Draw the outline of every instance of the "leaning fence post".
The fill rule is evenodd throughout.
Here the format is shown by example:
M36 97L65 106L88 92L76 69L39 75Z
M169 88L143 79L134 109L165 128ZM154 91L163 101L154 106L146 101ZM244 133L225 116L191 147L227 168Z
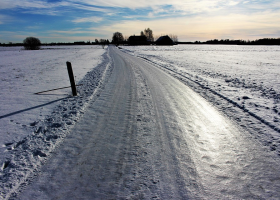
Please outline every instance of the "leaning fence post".
M66 65L67 63L67 68L69 76L70 84L71 84L72 92L73 96L77 96L77 92L74 78L72 67L71 62L68 62L67 60Z

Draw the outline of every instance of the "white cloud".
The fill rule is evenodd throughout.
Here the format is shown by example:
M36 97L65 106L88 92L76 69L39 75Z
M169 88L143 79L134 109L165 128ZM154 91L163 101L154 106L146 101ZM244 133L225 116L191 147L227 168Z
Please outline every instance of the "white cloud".
M0 24L4 24L12 20L12 18L11 17L6 15L1 15L0 13Z
M1 9L5 9L20 8L48 8L55 7L56 5L52 3L48 3L44 1L38 0L12 0L14 1L6 0L1 0Z
M79 37L74 35L80 34L87 35L87 34L92 35L94 35L94 31L92 29L78 28L74 28L76 29L62 30L51 30L47 31L47 34L52 36L55 35L60 37L64 37L63 36L68 35L72 37ZM69 36L65 36L67 37Z
M61 14L61 12L56 10L51 10L47 9L47 10L38 9L34 9L34 10L23 11L22 13L34 14L39 15L51 15L53 16Z
M162 6L166 6L168 5L172 6L178 10L182 10L193 13L196 12L208 11L219 5L221 2L225 2L225 0L184 0L186 1L178 0L164 0L166 1L158 0L144 0L140 1L130 0L117 0L119 1L113 0L68 0L71 2L79 3L96 6L112 7L123 8L137 9L138 8L153 8L155 12L162 12Z
M36 14L41 14L54 15L62 11L60 7L70 8L74 8L91 11L108 12L110 11L108 9L95 7L88 5L84 5L76 3L78 1L72 2L70 2L66 0L64 1L52 3L48 2L44 0L1 0L0 5L0 9L9 9L20 8L28 10L25 12Z
M161 13L178 12L182 14L212 13L216 12L223 9L229 9L228 12L232 11L229 8L232 6L236 6L241 3L247 7L245 8L249 10L252 9L272 9L279 8L280 4L278 0L271 0L263 2L264 1L255 1L233 0L168 0L163 1L161 0L144 0L140 1L130 0L69 0L63 0L59 2L51 3L44 0L1 0L0 6L1 5L0 9L23 8L33 12L37 12L33 9L54 9L54 11L43 12L52 15L56 14L57 8L65 7L66 8L73 8L91 11L95 11L109 13L116 11L115 9L121 8L138 9L149 8L153 10L151 16L156 16L155 14ZM171 6L168 9L167 6Z
M69 20L74 19L71 22L78 24L89 22L96 23L104 21L104 24L113 22L112 16L108 22L106 16L98 17L96 15L88 18L90 11L104 12L107 16L114 15L118 16L112 25L105 25L88 30L80 30L58 31L53 33L58 37L62 37L60 35L88 34L95 33L100 35L104 35L104 38L111 38L114 32L119 31L126 35L139 34L141 30L150 27L156 35L167 34L171 33L179 36L179 39L184 41L195 40L204 40L216 38L220 39L229 36L233 38L250 39L251 34L267 35L279 32L280 16L277 11L280 9L280 4L279 0L269 0L265 1L259 0L252 1L246 0L148 0L137 1L133 0L62 0L55 3L51 3L46 0L0 0L0 10L5 9L22 8L21 12L26 13L53 15L57 15L72 9L79 9L84 10L85 15L76 16L74 12ZM0 14L0 24L6 23L14 18ZM124 12L123 8L134 9L140 9L136 12ZM145 21L138 20L145 17ZM159 17L164 18L166 19L159 19ZM123 21L120 19L128 19ZM119 17L120 13L123 14ZM81 14L81 12L76 13Z
M65 31L57 30L48 31L48 33L54 35L54 34L61 37L62 36L65 34L73 35L77 34L81 34L88 33L88 31L73 29L74 30L69 30Z
M81 23L92 22L97 23L103 20L103 18L99 17L89 17L85 18L78 18L74 20L72 20L72 22L77 23Z
M113 24L113 25L96 28L91 28L98 33L107 35L107 37L111 38L112 33L118 31L123 33L123 35L139 35L141 30L145 28L150 27L155 35L168 34L173 34L178 35L180 41L202 40L200 41L217 38L220 39L258 39L251 36L256 33L261 37L261 35L274 34L279 32L280 17L280 13L260 13L255 15L235 14L231 14L224 16L204 16L184 17L145 21L125 21Z
M83 5L76 3L72 3L74 4L69 3L68 5L69 7L78 8L78 9L91 11L104 12L108 14L110 14L111 10L106 8L93 7L92 5Z
M3 38L1 38L2 42L10 42L8 41L17 42L22 42L24 38L29 37L27 36L32 36L36 37L39 35L35 32L29 31L0 31L0 35L1 34Z
M239 4L239 2L237 1L229 1L229 5L232 6Z

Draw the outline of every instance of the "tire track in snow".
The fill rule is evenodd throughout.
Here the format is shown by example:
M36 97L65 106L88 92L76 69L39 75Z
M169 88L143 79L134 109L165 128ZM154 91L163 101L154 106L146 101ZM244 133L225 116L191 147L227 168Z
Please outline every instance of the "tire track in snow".
M280 184L270 179L279 180L279 173L275 174L279 161L273 152L269 152L250 136L248 132L221 114L202 98L186 87L183 87L181 82L172 79L155 68L151 65L147 65L136 58L133 58L134 63L139 63L139 68L143 69L144 76L148 81L154 103L154 107L158 107L156 116L156 121L163 127L160 131L162 136L170 136L163 139L165 142L163 152L168 155L167 162L162 162L162 165L169 163L174 166L173 176L178 182L173 182L165 176L169 171L167 166L163 167L165 181L170 183L168 185L176 185L189 198L208 198L212 199L229 198L243 199L244 198L264 198L271 197L275 198L279 197L279 192ZM171 197L178 197L181 195L176 192L176 187L169 189ZM177 163L171 160L174 155ZM263 188L261 191L257 188ZM132 57L128 55L124 57ZM173 147L175 151L171 151Z
M97 100L90 105L87 112L65 140L56 153L42 169L42 174L21 194L20 198L25 199L46 197L51 198L63 197L64 198L108 199L112 198L121 199L155 199L170 198L180 199L189 197L189 188L193 187L188 179L190 177L188 171L182 171L181 162L182 158L178 159L179 154L176 145L180 143L178 138L174 141L169 125L164 126L162 117L156 109L157 101L153 99L148 83L137 65L133 61L113 53L114 70L109 81Z
M112 56L114 60L114 70L108 83L98 99L90 105L82 120L77 124L53 157L43 168L42 173L34 183L21 194L22 199L35 199L40 197L70 199L68 198L101 199L216 199L229 198L233 199L279 197L279 160L275 160L271 152L266 152L239 127L223 116L200 96L171 76L137 58L134 58L112 49Z
M198 177L195 167L192 160L189 156L189 151L187 146L181 139L182 130L174 124L179 122L170 110L167 111L163 108L170 105L164 105L164 101L162 102L156 97L161 95L167 91L161 91L161 88L154 85L147 80L147 73L142 72L142 63L138 63L134 61L133 65L136 76L140 104L138 104L137 124L138 130L138 134L148 141L146 146L144 142L145 152L147 152L147 160L146 164L151 163L152 170L151 171L155 176L156 179L151 182L155 183L159 185L159 193L155 193L155 198L158 197L161 199L190 199L201 195L198 193L203 193L201 186L198 181L197 183ZM156 80L156 78L149 77L149 79ZM152 77L157 73L153 73ZM128 56L126 59L130 60Z
M189 77L186 76L179 73L174 70L170 69L169 68L158 64L144 57L138 56L137 57L141 58L149 63L151 63L156 66L158 66L161 68L163 68L168 71L172 73L172 75L180 80L183 80L180 78L186 79L196 84L203 89L205 89L222 98L230 103L246 112L258 120L262 123L266 125L272 129L280 133L280 129L275 126L264 119L260 117L254 113L250 111L243 106L240 105L236 102L232 100L212 89L207 86L204 85L199 82L194 80Z
M167 67L158 64L152 61L145 57L137 56L147 62L163 70L192 88L195 91L213 103L216 107L220 108L222 112L233 119L244 128L245 128L252 134L265 146L269 146L271 151L276 151L280 157L280 135L279 137L280 130L279 128L257 115L231 99L208 87L204 85L197 81L193 80L191 75L187 76L181 74ZM272 131L268 132L266 127L267 127ZM227 103L222 102L224 99Z

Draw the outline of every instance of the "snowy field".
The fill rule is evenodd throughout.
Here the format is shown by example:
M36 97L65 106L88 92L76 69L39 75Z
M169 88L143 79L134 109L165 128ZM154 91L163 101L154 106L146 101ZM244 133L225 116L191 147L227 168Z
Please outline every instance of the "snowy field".
M250 132L266 146L269 146L272 151L276 151L280 156L280 46L249 46L227 45L178 45L176 46L144 46L140 47L130 46L121 47L123 51L130 54L141 58L170 73L175 77L181 80L191 87L205 98L212 103L228 116L235 119L241 126L251 129Z
M124 47L136 56L144 57L152 61L182 74L191 76L192 79L216 91L232 100L240 105L257 114L264 119L275 126L280 129L280 66L280 46L249 46L205 45L179 45L168 47Z
M271 137L278 143L273 145L279 146L280 124L280 46L249 46L227 45L178 45L176 46L146 46L140 47L130 46L122 47L125 52L142 58L159 66L181 75L196 83L202 88L206 88L247 112L262 122L275 131L271 131L267 128L267 134L271 134Z
M89 71L103 61L101 55L105 52L101 47L89 46L58 46L56 47L44 47L39 51L28 51L22 50L22 47L0 47L0 54L1 58L0 67L0 79L1 83L0 88L0 127L1 146L13 142L18 141L30 133L29 127L33 124L42 119L51 112L59 100L63 99L71 94L71 89L59 90L35 95L34 93L47 90L68 86L70 85L68 74L66 66L66 61L71 61L77 84L85 75Z
M1 197L10 195L41 165L52 150L56 148L81 116L86 111L87 103L98 97L105 83L109 77L112 62L107 51L100 46L60 46L58 47L44 47L38 51L25 51L20 47L0 47L0 96L0 135L1 139L0 150L0 179ZM227 115L231 116L243 126L253 126L252 133L273 151L280 153L280 46L190 45L178 45L176 46L145 46L141 47L127 46L121 47L124 52L142 58L146 61L164 70L188 85ZM72 62L76 83L84 85L78 87L78 97L71 97L71 88L44 93L37 95L33 93L70 85L66 65L66 61ZM223 99L218 101L216 97Z
M18 181L23 179L39 165L42 163L44 158L59 144L76 122L86 108L87 103L98 94L98 89L102 87L109 61L106 50L99 46L47 46L37 51L27 51L22 49L22 47L0 47L0 55L1 59L0 64L0 136L1 140L0 149L0 158L1 168L0 172L1 180L1 196L11 189L15 189ZM78 92L78 97L72 97L71 88L47 92L37 95L33 93L63 87L70 86L69 78L66 65L66 61L71 62L75 78L76 84L84 84L77 88Z

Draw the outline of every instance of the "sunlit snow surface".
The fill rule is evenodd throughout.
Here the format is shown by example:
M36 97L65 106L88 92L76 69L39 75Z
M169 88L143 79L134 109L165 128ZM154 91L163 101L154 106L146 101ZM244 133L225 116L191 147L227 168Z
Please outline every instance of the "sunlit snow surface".
M66 135L86 109L86 105L93 98L97 98L108 73L111 60L101 47L93 46L70 46L68 47L46 47L39 51L22 51L20 47L6 48L0 47L0 127L1 146L0 153L1 169L0 173L1 179L1 197L8 196L14 192L17 188L19 181L24 182L48 156L48 152L55 148ZM211 45L179 45L167 47L148 46L142 47L121 47L125 52L141 58L155 66L164 70L188 85L208 101L216 106L226 114L230 115L243 126L252 126L254 130L250 132L259 139L273 151L280 152L280 127L279 123L280 103L280 82L279 78L280 70L280 46L233 46ZM38 95L33 93L70 85L66 68L66 61L72 62L76 82L85 84L78 89L80 96L73 98L69 89L54 91ZM221 118L209 119L209 126L215 126L225 130L225 135L215 135L215 138L207 138L213 145L219 141L222 145L227 132L227 124L221 124ZM194 161L199 164L205 162L210 163L209 158L215 158L215 153L201 156L200 147L206 141L199 141L196 150L201 160ZM216 165L211 165L208 173L207 168L204 175L211 177L214 171L226 184L229 182ZM217 116L216 111L203 109L206 104L201 104L201 112L209 112L208 115ZM235 141L242 145L242 137ZM194 124L199 118L192 117ZM217 157L217 161L225 159ZM222 99L217 101L216 96Z
M230 98L239 104L243 105L247 108L256 112L268 121L280 128L279 118L280 110L280 46L250 46L216 45L176 45L178 46L157 47L150 46L140 47L123 47L131 51L135 55L145 57L152 61L183 74L191 73L193 79L213 89Z
M269 128L263 132L269 135L265 140L269 143L274 143L271 146L272 150L280 146L280 52L280 46L249 46L227 45L177 45L175 46L128 46L122 47L123 51L132 55L143 58L147 61L175 74L178 78L183 80L187 79L194 83L198 91L203 88L208 90L217 95L225 99L232 104L238 107L264 124ZM247 120L240 117L239 121Z
M0 54L1 58L0 65L0 139L0 160L1 164L0 177L0 197L8 196L35 171L40 166L51 151L60 143L83 113L89 101L97 96L102 87L109 64L109 59L105 50L100 46L55 46L51 47L42 47L42 49L37 51L25 51L20 47L0 47ZM70 84L66 65L66 61L71 61L76 82L76 84L84 84L78 87L78 97L72 97L70 88L61 90L47 92L39 95L33 93L57 88L69 86Z
M113 69L109 79L100 96L87 107L87 111L75 126L61 145L54 154L42 168L39 176L20 194L19 199L169 199L278 199L280 190L279 157L267 147L263 146L253 137L256 133L241 126L220 111L191 88L185 85L183 79L178 80L166 73L154 64L149 64L145 60L120 52L116 47L111 47L109 54L113 61ZM269 126L266 132L272 132ZM250 116L246 119L253 121ZM247 113L239 108L242 113ZM235 111L235 115L241 114Z
M0 47L0 98L0 128L1 146L7 143L18 141L28 134L30 130L24 130L41 119L44 119L45 115L49 114L58 102L56 101L63 99L71 94L71 89L60 90L40 94L42 95L34 95L34 93L57 88L69 86L70 84L66 65L66 61L72 62L76 82L80 81L88 71L92 70L96 66L102 61L101 55L105 52L101 47L89 46L47 46L38 51L28 51L22 50L22 47Z

